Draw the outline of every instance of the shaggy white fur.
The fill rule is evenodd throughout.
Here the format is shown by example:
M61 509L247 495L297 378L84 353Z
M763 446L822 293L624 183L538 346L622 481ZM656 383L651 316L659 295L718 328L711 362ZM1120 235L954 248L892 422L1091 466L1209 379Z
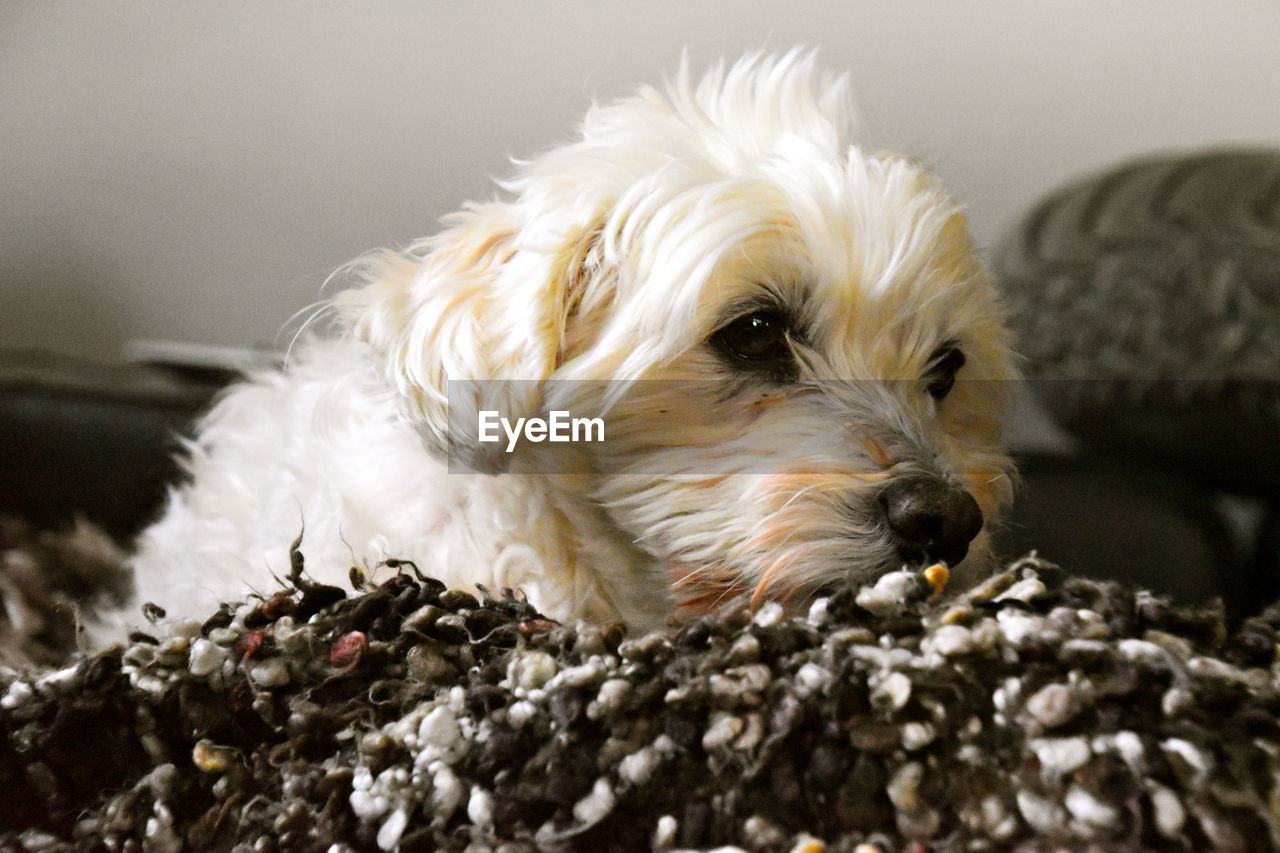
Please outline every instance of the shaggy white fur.
M869 577L903 563L903 530L942 524L971 504L990 523L1010 494L1009 465L999 447L1001 382L1012 375L1006 337L993 290L976 262L962 214L915 163L852 146L847 82L815 71L813 53L794 51L780 56L753 55L693 82L685 66L665 92L649 88L588 113L578 138L523 165L500 200L466 207L446 221L446 230L400 253L381 252L358 263L363 282L335 298L338 334L300 343L285 370L256 376L225 395L205 420L188 454L189 482L172 492L164 517L142 535L134 562L138 600L159 603L173 616L204 617L221 600L272 591L289 570L289 544L304 526L306 566L318 580L341 585L353 564L378 577L385 558L409 559L453 585L518 586L549 615L654 625L679 606L706 607L735 592L800 599L839 576ZM505 443L479 443L474 432L477 412L492 409L513 420L553 408L606 414L609 442L572 447L553 474L535 464L540 445L505 454ZM933 518L887 518L885 491L910 479L950 490ZM962 573L979 574L990 562L988 533L967 522L951 543ZM935 559L933 539L922 537L919 557Z

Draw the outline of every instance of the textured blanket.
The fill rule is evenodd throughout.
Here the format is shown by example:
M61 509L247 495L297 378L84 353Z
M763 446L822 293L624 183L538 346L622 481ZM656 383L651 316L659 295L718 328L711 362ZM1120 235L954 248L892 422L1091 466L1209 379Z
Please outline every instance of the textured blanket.
M1177 608L1144 592L1072 577L1029 557L966 595L948 597L940 570L894 572L868 588L839 590L794 616L769 603L754 612L736 605L648 635L547 621L512 593L478 596L445 589L410 565L381 586L344 591L294 578L296 589L223 609L167 638L134 635L128 644L51 672L0 671L0 846L23 849L454 850L632 850L724 847L775 851L1078 850L1265 850L1280 842L1280 741L1275 609L1228 635L1219 610Z

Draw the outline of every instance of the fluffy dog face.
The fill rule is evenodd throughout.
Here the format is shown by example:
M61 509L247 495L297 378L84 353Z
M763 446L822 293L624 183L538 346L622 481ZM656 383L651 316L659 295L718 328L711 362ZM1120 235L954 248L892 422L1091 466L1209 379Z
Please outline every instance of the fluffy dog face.
M693 299L694 338L675 358L645 370L644 377L664 381L639 383L611 409L611 436L597 497L644 546L664 561L679 601L698 607L739 591L785 598L812 591L841 576L865 580L910 560L945 560L972 578L990 563L988 534L965 517L964 493L973 497L983 522L994 518L1009 492L1008 462L999 449L1000 380L1009 372L1004 336L988 286L974 262L959 215L908 163L847 158L842 190L805 220L786 178L745 182L738 197L759 203L754 234L731 243ZM895 528L887 497L905 485L940 502L931 512L938 530L920 536ZM700 213L705 230L735 215L732 202ZM858 223L855 205L866 205L871 215ZM794 178L807 163L786 163ZM657 322L672 313L655 306ZM946 525L968 526L951 535Z
M682 603L703 607L736 590L780 599L810 592L839 577L865 579L910 560L944 560L976 575L990 562L987 528L1010 493L1009 465L999 448L1000 384L1011 376L1007 341L992 288L978 267L961 213L918 167L899 157L869 155L850 145L846 82L817 74L810 54L793 53L777 58L750 57L693 85L683 70L667 94L650 90L588 114L580 140L533 160L507 188L513 199L470 208L408 256L381 256L369 262L368 285L339 298L355 329L381 351L409 416L434 451L460 453L479 468L498 468L493 453L456 428L481 408L522 415L547 407L592 408L576 396L608 379L608 444L592 452L588 495L618 529L662 567ZM478 392L447 410L447 379L538 381L477 383Z

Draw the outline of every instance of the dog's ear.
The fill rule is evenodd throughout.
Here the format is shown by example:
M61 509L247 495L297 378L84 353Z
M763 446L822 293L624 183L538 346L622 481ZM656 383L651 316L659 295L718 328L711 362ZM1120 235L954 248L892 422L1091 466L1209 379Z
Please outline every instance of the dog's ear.
M482 443L478 439L478 412L489 409L512 421L539 413L543 387L564 356L566 329L586 282L585 263L599 229L588 225L558 236L532 239L522 233L517 212L508 206L497 203L470 207L446 220L447 229L404 253L384 252L370 256L357 264L365 285L342 293L336 303L355 333L381 355L386 378L396 385L404 409L431 453L472 470L498 472L507 466L506 440Z

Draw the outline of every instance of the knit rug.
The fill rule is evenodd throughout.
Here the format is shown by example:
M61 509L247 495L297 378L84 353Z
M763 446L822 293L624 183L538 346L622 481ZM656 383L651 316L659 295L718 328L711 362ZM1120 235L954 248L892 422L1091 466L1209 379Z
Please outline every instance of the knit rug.
M1178 607L1140 590L1067 575L1032 555L963 595L948 594L941 569L895 571L867 587L838 589L796 613L736 603L640 637L620 628L550 622L511 591L477 594L447 589L409 564L376 588L355 577L355 590L318 585L295 573L293 589L224 608L167 636L135 634L123 645L62 667L0 667L0 848L36 850L331 850L606 851L700 849L785 851L1116 850L1267 850L1280 842L1280 737L1275 608L1229 632L1219 609Z

